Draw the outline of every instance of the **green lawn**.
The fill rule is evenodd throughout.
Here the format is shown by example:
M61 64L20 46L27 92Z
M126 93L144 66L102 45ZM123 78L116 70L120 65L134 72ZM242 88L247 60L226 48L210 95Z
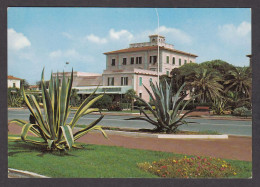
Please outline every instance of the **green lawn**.
M184 155L155 151L150 151L133 149L111 146L89 145L83 144L84 149L74 149L65 154L62 155L58 152L42 152L43 149L23 142L8 142L8 167L23 170L34 172L51 177L68 178L103 178L101 177L110 178L155 178L158 176L142 171L137 167L137 163L157 161L164 158L175 157L180 158ZM225 160L228 162L232 163L233 166L241 168L241 170L236 177L241 178L247 178L251 176L252 166L251 167L252 162Z

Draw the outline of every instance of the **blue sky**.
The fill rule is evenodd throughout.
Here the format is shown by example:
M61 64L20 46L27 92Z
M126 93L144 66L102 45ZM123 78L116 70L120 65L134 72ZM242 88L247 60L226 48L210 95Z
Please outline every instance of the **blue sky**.
M154 8L25 8L21 7L17 8L8 8L8 74L25 79L31 84L35 84L35 82L40 80L40 75L43 67L45 67L45 79L49 79L50 71L70 71L73 67L75 71L102 73L105 68L105 55L102 53L129 47L129 43L142 42L146 42L149 40L148 35L157 33L157 16ZM210 60L221 59L237 66L249 66L249 59L245 56L251 53L251 10L247 8L158 8L158 12L160 20L160 25L159 32L166 37L166 42L174 45L175 49L193 53L199 56L195 62L199 63ZM67 60L70 64L66 65Z

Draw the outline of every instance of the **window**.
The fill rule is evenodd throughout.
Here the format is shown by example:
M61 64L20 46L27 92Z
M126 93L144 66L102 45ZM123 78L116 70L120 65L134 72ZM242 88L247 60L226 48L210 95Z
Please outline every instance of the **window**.
M184 64L187 64L187 60L184 60Z
M114 86L114 77L108 77L108 86Z
M181 66L181 59L179 59L179 66Z
M175 57L173 57L172 60L172 64L175 65Z
M169 56L167 56L167 64L169 64Z
M142 57L136 57L136 64L142 64Z
M131 64L134 64L134 57L131 57Z
M169 71L166 72L167 76L169 76Z
M191 63L192 63L191 59L190 62Z
M142 98L142 93L139 93L139 97Z
M142 86L142 77L139 77L139 86Z
M150 56L150 63L151 63L155 64L157 61L157 56Z
M152 78L150 78L149 81L152 82Z
M121 77L121 86L128 85L128 77Z
M16 86L15 82L14 84L13 82L13 88L17 87Z
M115 59L112 59L112 61L111 65L114 66L115 66Z
M127 58L123 58L123 65L126 65L127 63Z

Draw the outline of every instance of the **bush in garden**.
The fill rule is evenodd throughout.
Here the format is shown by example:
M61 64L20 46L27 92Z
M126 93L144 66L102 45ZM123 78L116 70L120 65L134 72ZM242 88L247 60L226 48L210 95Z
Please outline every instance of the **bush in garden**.
M250 111L251 110L249 110L245 107L241 107L234 109L233 114L233 115L238 116L242 116L246 113Z
M38 145L43 146L50 150L58 150L62 151L67 150L73 147L80 148L73 143L78 139L92 130L99 130L106 136L104 132L100 126L96 126L98 122L100 122L104 116L102 115L96 120L92 122L84 128L80 130L75 133L72 131L75 126L80 118L90 113L100 111L96 108L90 108L96 101L103 97L103 95L100 95L94 98L92 98L96 90L87 98L83 101L79 108L72 119L69 123L67 122L70 111L70 98L72 89L73 75L73 71L72 71L70 79L66 80L63 72L63 78L60 84L58 77L53 79L52 74L49 83L49 87L47 91L45 80L44 82L44 71L43 69L41 84L44 113L43 114L40 108L40 103L37 102L34 95L28 94L25 93L24 88L22 88L22 94L27 106L31 113L30 121L33 123L28 123L27 121L16 119L10 121L10 123L16 123L22 127L21 138L17 139L18 138L9 137L9 139L23 140L23 141ZM43 140L41 141L36 141L30 137L27 137L28 132L30 132Z
M93 106L93 107L101 109L107 109L112 103L112 98L108 95L104 95L103 97L96 102Z
M236 176L238 171L228 163L224 160L210 157L193 157L189 158L185 157L179 159L177 158L173 158L163 159L159 161L155 161L151 163L147 162L137 164L139 168L143 170L165 178L224 178L229 177Z
M212 107L213 111L214 114L221 115L225 114L225 111L231 108L228 106L227 105L227 101L223 99L215 99Z
M109 111L122 111L123 110L119 102L113 102L108 108Z

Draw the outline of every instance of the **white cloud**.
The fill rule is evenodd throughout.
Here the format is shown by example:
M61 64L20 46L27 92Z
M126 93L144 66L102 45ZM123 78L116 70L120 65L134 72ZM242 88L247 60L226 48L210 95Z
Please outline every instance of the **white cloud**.
M24 33L19 33L17 32L13 29L8 29L8 48L14 50L20 50L27 47L31 46L31 43L27 37L22 34Z
M70 49L66 50L57 50L50 53L49 52L49 57L52 59L57 59L61 60L61 59L66 61L66 60L70 61L79 62L93 62L94 60L94 58L92 56L88 55L84 55L80 54L77 50L73 49Z
M62 51L60 50L56 50L58 51L54 51L49 54L49 57L53 58L57 58L62 56Z
M72 39L74 37L70 34L65 32L62 32L62 35L68 39Z
M114 29L110 29L109 34L110 38L113 39L119 40L121 38L128 38L126 39L130 40L134 37L133 36L129 31L125 30L121 30L116 32Z
M179 29L173 28L169 28L165 26L160 26L159 29L159 34L162 35L167 36L167 38L172 39L174 43L175 41L185 44L191 44L192 42L192 38L188 34L183 31ZM156 29L153 34L157 33L158 31L158 29Z
M103 44L107 43L107 39L105 38L101 38L93 34L89 34L91 35L86 36L86 39L92 42L99 44Z
M251 37L251 23L243 21L240 25L236 26L233 24L226 24L218 27L218 34L221 39L225 42L233 44L241 44L250 43Z

